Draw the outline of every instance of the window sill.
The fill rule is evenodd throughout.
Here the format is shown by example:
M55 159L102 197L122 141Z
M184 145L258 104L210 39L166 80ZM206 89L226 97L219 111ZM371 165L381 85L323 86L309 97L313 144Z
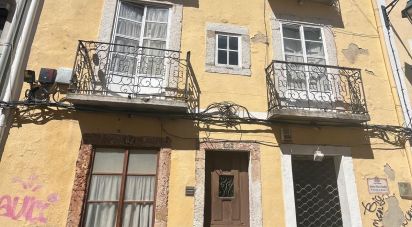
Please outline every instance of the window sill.
M225 74L241 75L246 76L251 76L251 70L248 68L244 68L225 66L207 65L206 64L205 71L207 72Z

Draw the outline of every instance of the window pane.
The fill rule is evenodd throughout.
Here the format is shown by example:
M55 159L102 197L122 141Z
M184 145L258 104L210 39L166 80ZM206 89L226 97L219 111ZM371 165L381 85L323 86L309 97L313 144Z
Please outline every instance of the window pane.
M227 64L227 51L223 50L218 50L218 63L221 64Z
M119 200L120 187L121 183L121 176L93 175L92 178L90 186L88 200L91 201L114 201Z
M153 208L153 204L127 204L124 206L123 215L123 226L150 227L152 226Z
M229 51L229 65L239 65L238 60L238 52L233 51Z
M133 22L119 18L117 26L117 34L119 34L133 37L139 39L140 35L141 24L136 22Z
M282 26L283 30L283 37L288 38L300 39L299 25L284 25Z
M218 193L219 191L219 197L234 197L234 176L232 175L220 175L219 178L219 188Z
M324 56L324 52L322 43L313 42L307 41L306 43L306 47L307 55L311 55L322 56L320 57Z
M150 22L147 22L145 28L144 37L149 38L153 38L166 39L167 35L167 24Z
M302 63L304 62L304 58L302 56L298 56L286 55L285 58L286 61L289 62L302 62Z
M146 17L148 21L163 22L168 22L168 14L169 10L164 8L156 8L148 7L147 10L147 17Z
M322 41L322 39L321 30L318 28L304 27L304 32L305 40Z
M157 164L157 152L153 151L131 151L129 155L128 174L156 174Z
M284 39L284 43L285 53L295 54L300 55L302 55L302 46L300 41L294 40Z
M116 222L116 216L117 204L107 203L101 203L97 204L88 204L87 209L86 223L85 226L88 227L97 227L95 226L104 227L114 227Z
M142 201L150 201L154 200L155 184L155 176L128 176L127 179L126 185L125 200Z
M143 8L133 4L127 3L122 1L120 6L119 15L121 17L137 21L142 21L143 12Z
M115 44L119 44L120 45L116 45L114 49L115 49L115 52L121 52L126 53L135 52L136 49L134 47L138 46L138 42L139 41L130 39L119 37L115 37ZM126 46L133 46L131 47L124 47Z
M310 63L316 64L325 65L326 63L325 59L321 58L311 58L309 56L307 60L309 64Z
M229 49L232 50L238 50L238 39L240 38L236 37L229 37Z
M95 153L93 169L93 173L99 172L104 173L121 173L123 172L124 150L120 149L112 149L98 148Z
M218 48L223 49L227 49L227 36L219 35L218 36Z

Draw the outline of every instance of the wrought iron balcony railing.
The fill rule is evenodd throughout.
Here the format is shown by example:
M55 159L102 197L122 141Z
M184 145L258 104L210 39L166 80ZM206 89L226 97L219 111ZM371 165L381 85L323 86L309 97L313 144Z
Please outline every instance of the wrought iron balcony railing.
M278 61L273 61L266 69L268 96L268 102L269 114L273 114L282 110L307 110L307 113L313 115L310 111L316 110L324 112L331 112L334 117L338 114L355 115L361 116L359 121L367 121L369 117L364 92L360 69L323 65L294 62Z
M89 95L106 97L107 96L130 99L145 98L163 101L183 101L187 103L187 109L191 112L197 111L199 104L199 96L200 90L197 83L195 75L190 62L190 52L188 52L186 59L181 59L181 53L177 51L144 47L129 46L111 43L107 43L90 41L79 41L72 78L69 88L69 94Z

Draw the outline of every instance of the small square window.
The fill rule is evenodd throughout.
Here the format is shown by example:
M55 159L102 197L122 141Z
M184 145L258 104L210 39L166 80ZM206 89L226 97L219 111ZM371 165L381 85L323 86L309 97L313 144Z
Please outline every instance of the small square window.
M216 65L235 66L240 66L240 59L239 40L240 42L239 36L225 35L221 34L217 34L217 48L216 53L217 51L216 58Z

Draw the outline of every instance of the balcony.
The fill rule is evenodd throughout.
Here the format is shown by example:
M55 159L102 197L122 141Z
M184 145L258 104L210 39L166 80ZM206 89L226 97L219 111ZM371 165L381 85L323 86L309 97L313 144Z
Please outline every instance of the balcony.
M72 77L66 99L76 106L88 106L114 109L143 111L192 112L196 112L199 105L199 97L200 91L190 61L190 51L185 59L181 59L180 52L170 50L122 45L117 44L88 41L79 41Z
M351 123L362 123L370 120L366 103L360 69L293 62L277 61L273 61L266 69L266 73L268 93L268 116L270 119L283 120L290 120L322 122Z

